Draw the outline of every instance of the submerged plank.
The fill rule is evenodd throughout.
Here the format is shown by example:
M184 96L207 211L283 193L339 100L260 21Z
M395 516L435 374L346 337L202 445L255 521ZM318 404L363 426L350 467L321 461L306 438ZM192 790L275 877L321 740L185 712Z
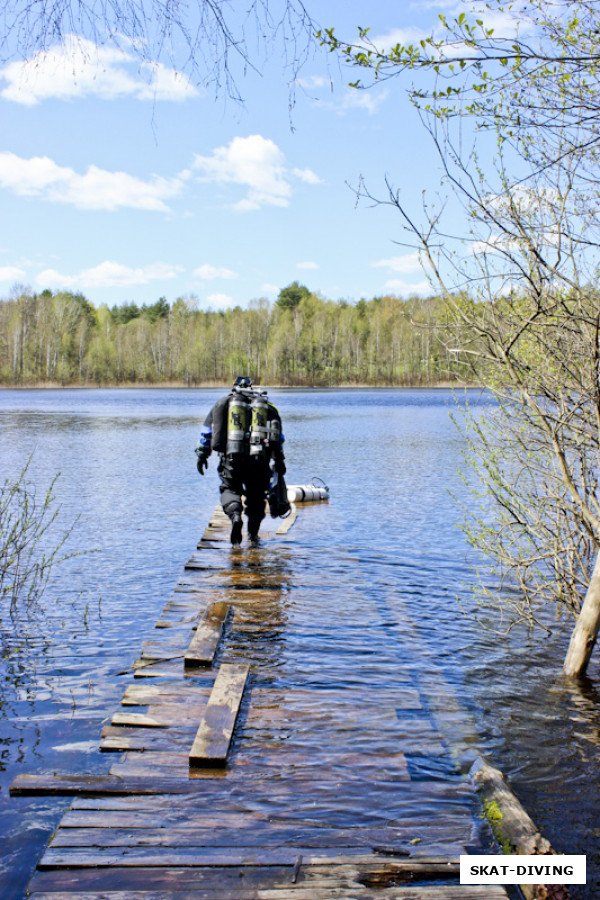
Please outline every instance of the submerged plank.
M296 520L298 515L296 506L293 502L291 505L291 510L289 514L278 527L274 533L278 535L286 534L294 524Z
M23 774L16 776L10 787L11 796L30 795L63 795L88 794L94 795L111 794L187 794L205 792L206 782L196 779L184 779L173 777L123 777L107 775L84 775L45 773Z
M76 848L54 847L47 849L39 865L40 869L78 868L107 866L128 867L232 867L257 866L264 867L295 866L298 855L303 856L303 866L350 866L357 867L373 865L372 853L360 853L356 847L344 848L340 847L317 849L302 847L261 848L251 847L171 847L136 846L132 847L80 847ZM403 867L395 863L387 863L380 858L375 872L401 872Z
M189 757L190 766L225 765L249 670L249 665L226 663L221 666L195 738Z

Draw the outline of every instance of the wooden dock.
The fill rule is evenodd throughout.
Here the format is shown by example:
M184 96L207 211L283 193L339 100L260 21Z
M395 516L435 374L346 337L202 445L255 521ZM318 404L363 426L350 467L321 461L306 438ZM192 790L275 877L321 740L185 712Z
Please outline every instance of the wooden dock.
M420 685L396 635L392 643L365 600L359 576L336 600L336 565L320 567L302 558L303 548L283 535L268 534L260 548L230 549L229 522L218 507L130 675L120 708L102 731L99 749L115 759L106 775L36 773L17 776L10 790L14 794L61 794L74 796L28 887L33 900L360 900L507 900L504 887L459 885L458 855L482 849L482 813L472 782L457 765L435 714L436 701L451 716L456 712Z

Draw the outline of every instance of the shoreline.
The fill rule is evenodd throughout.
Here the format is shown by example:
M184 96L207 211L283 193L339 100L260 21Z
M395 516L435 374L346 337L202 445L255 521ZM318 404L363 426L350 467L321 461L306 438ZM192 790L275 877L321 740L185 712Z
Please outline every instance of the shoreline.
M0 391L62 390L149 390L153 389L166 390L225 390L231 387L231 382L227 381L220 382L206 382L190 385L180 382L110 384L79 384L65 385L58 383L41 382L24 385L0 385ZM309 390L318 391L351 390L464 390L472 389L483 390L484 386L477 384L452 382L448 381L429 384L401 385L392 384L344 383L328 385L302 385L264 384L259 382L256 386L272 390Z

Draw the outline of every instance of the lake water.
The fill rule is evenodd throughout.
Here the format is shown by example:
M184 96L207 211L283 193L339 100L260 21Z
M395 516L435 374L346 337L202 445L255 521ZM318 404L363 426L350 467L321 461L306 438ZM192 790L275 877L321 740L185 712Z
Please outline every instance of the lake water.
M571 628L558 620L550 636L516 631L503 639L473 623L469 549L458 526L462 515L454 497L466 498L460 476L462 441L448 415L454 401L447 391L376 390L292 391L269 392L283 417L289 483L307 483L316 475L330 485L331 502L302 510L295 528L304 559L336 575L330 603L335 605L357 575L379 608L407 610L419 636L412 662L426 676L430 659L476 723L481 753L504 772L533 820L559 853L587 853L588 885L571 890L574 898L596 898L600 892L600 681L598 659L593 658L589 677L579 690L565 685L559 675ZM193 450L205 414L222 390L120 390L0 391L0 479L15 477L32 454L29 473L41 492L60 471L56 489L63 527L77 520L69 549L95 551L66 561L55 573L35 622L15 636L3 622L0 705L0 813L3 822L0 885L3 899L24 897L26 882L69 800L10 798L7 790L16 773L35 770L90 771L98 765L96 750L102 725L120 703L126 671L149 635L217 501L218 482L214 456L204 479L197 475ZM475 391L469 401L486 405Z

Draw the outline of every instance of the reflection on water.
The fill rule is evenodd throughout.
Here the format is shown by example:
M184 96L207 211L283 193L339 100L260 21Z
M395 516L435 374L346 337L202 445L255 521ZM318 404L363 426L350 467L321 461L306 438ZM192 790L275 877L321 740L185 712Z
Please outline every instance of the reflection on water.
M318 687L326 695L336 674L348 687L369 681L382 689L416 676L442 678L470 714L483 753L505 773L540 829L560 852L588 854L588 886L573 888L574 898L597 897L600 876L599 831L600 686L597 659L581 690L563 684L558 675L568 639L568 625L557 623L550 637L514 631L506 640L471 625L469 551L457 526L461 515L450 495L465 496L459 476L461 441L448 417L449 394L442 391L273 391L273 398L283 415L289 483L305 483L318 474L331 488L331 502L302 510L289 544L266 542L261 552L241 551L238 574L227 585L214 579L215 599L232 587L243 600L222 653L252 659L276 671L285 715L285 685ZM32 451L31 475L43 489L60 470L57 488L65 525L78 518L75 547L100 551L68 561L52 584L31 634L8 640L0 671L0 811L6 824L0 875L3 897L21 898L28 876L68 801L8 797L8 785L18 772L35 769L84 770L111 764L94 753L102 725L121 700L125 672L148 637L217 501L216 465L211 458L206 478L198 478L193 451L202 419L218 394L204 390L0 391L0 477L16 476ZM412 762L411 778L448 778L451 774L434 755ZM363 710L365 726L370 733L373 710ZM422 713L404 709L404 723ZM295 595L295 581L312 587Z

